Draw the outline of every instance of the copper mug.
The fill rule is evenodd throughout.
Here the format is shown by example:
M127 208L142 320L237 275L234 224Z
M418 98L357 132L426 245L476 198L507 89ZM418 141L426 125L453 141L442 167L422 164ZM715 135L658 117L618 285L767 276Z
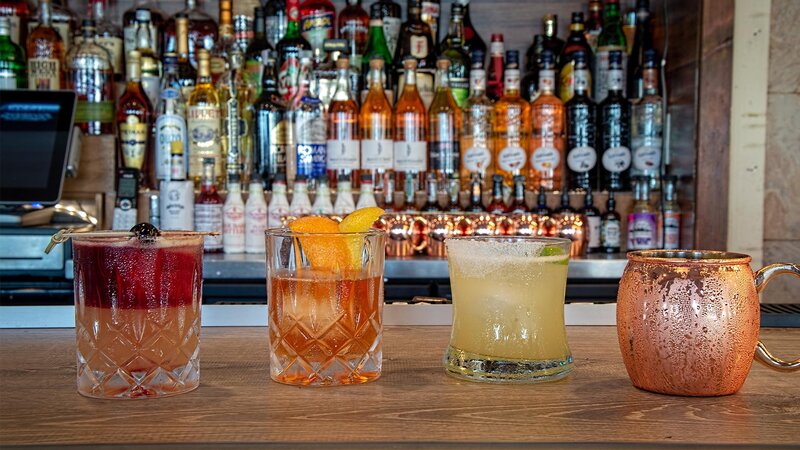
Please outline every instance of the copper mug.
M427 241L426 254L431 257L443 258L447 256L446 249L444 242L447 239L455 235L455 224L461 217L449 214L435 214L426 216L427 226Z
M404 214L388 214L381 217L379 228L387 231L386 248L386 255L392 257L403 257L410 256L423 251L427 245L427 240L424 235L427 228L427 223L424 218L416 216Z
M617 301L617 329L620 348L626 368L634 386L646 390L666 394L692 396L715 396L733 394L741 388L755 358L769 367L782 371L800 370L800 359L788 363L772 356L759 340L760 312L759 294L771 279L780 274L790 274L800 277L800 266L796 264L776 264L765 267L754 274L749 265L751 259L749 255L712 251L688 251L657 250L628 252L628 262L620 283Z

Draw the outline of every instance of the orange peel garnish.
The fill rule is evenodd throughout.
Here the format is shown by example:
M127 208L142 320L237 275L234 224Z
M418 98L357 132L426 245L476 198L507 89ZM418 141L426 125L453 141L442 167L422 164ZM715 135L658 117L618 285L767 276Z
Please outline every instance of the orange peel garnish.
M353 266L350 248L340 236L301 236L299 239L305 255L314 269L338 273ZM338 225L334 220L319 216L306 216L290 222L288 226L292 232L298 233L331 234L340 233Z

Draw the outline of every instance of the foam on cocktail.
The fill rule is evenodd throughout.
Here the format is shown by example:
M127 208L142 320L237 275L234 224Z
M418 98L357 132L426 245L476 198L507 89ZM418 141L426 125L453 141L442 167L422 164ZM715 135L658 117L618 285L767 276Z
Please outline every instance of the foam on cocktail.
M555 255L541 256L547 253L546 249L553 249L546 242L522 239L516 240L501 241L492 239L483 240L484 239L450 239L446 241L447 250L449 255L449 260L457 266L459 272L471 277L482 277L504 266L526 266L531 264L554 263L565 261L568 255Z

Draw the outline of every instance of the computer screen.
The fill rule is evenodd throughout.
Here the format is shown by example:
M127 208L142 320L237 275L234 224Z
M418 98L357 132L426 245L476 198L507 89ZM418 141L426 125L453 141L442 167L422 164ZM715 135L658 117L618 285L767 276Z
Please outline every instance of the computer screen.
M0 204L10 205L31 203L54 204L59 202L73 127L76 96L74 92L61 91L0 90Z

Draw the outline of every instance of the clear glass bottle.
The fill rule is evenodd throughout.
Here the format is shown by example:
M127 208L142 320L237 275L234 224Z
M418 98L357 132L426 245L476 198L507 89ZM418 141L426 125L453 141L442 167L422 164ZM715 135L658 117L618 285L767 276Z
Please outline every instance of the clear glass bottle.
M609 55L609 68L607 76L608 85L606 98L598 106L598 142L602 151L601 163L601 187L605 190L625 191L629 189L630 183L631 152L630 147L630 120L631 110L630 103L623 97L622 60L623 60L622 51L612 51Z
M568 173L568 189L573 190L582 190L586 191L597 188L597 161L598 163L596 134L597 107L588 94L589 75L587 54L583 51L576 51L572 55L574 69L572 73L574 94L570 100L565 104L567 131L567 149L566 166Z
M127 57L127 82L126 89L117 103L116 118L118 126L119 157L118 157L121 167L136 169L140 171L140 187L150 187L150 177L151 159L150 140L153 108L142 87L140 71L140 54L136 51L132 51Z
M461 161L461 184L463 189L469 189L471 173L477 173L481 176L481 180L486 180L493 172L494 135L492 129L494 122L494 106L492 102L486 95L486 73L480 66L484 57L480 49L472 53L473 65L470 74L470 86L471 94L463 110L463 130L461 134L461 146L464 150Z
M214 174L224 174L223 166L224 160L221 149L221 116L219 96L211 81L208 50L202 49L197 53L198 67L198 79L196 85L187 101L187 127L189 138L189 177L197 184L201 181L204 159L213 159L216 165L214 170Z
M530 175L532 187L544 186L548 191L559 189L562 185L562 165L564 158L564 137L565 127L564 106L560 99L555 95L555 62L553 53L547 48L542 54L542 62L539 73L539 94L531 104L531 113L533 124L531 139Z
M361 131L361 169L370 174L374 182L375 189L381 191L386 181L387 174L392 171L394 164L392 114L392 106L386 97L382 82L385 60L379 56L370 59L369 88L367 96L361 107L359 116L359 127Z
M231 0L219 0L219 38L211 51L210 65L212 80L215 84L225 72L230 69L230 63L231 53L236 51L236 43L234 33L232 14L232 4Z
M457 3L452 3L451 8L450 29L445 43L440 50L440 56L446 57L450 60L449 73L449 81L452 94L459 108L464 106L469 96L469 75L471 63L470 57L468 52L464 47L463 16L464 12L462 6Z
M89 13L89 17L94 20L96 29L95 42L109 52L113 69L114 77L115 82L122 82L124 75L123 49L124 45L122 30L118 25L110 20L106 14L107 10L107 0L92 0Z
M393 167L398 177L399 184L406 193L406 203L413 203L415 194L419 190L428 167L427 117L424 102L417 88L417 58L410 56L403 61L404 71L404 78L403 89L399 94L399 98L394 110L394 122L395 134Z
M5 89L9 90L18 89L25 89L28 87L26 70L26 60L24 50L11 39L11 22L8 16L0 16L0 89Z
M34 90L60 90L64 85L64 70L63 66L65 51L65 44L57 30L52 25L52 6L50 0L40 0L38 14L38 24L30 31L27 39L28 75L28 88Z
M298 90L292 101L293 110L295 149L295 175L305 175L308 179L308 184L311 191L315 189L315 180L326 174L327 132L323 105L312 88L311 80L312 58L312 51L303 51L300 55L300 70ZM293 180L291 168L287 168L289 181Z
M324 176L318 179L314 202L312 206L312 214L319 215L330 215L334 213L334 208L331 199L331 193L329 185L329 180L327 176Z
M159 51L159 55L168 51L162 51L162 45L166 43L161 39L159 30L164 26L166 17L159 6L159 2L154 0L134 0L133 5L123 13L122 20L123 42L123 57L126 58L129 52L136 49L137 42L136 37L137 24L136 21L136 10L141 8L148 9L151 14L150 30L151 34L152 42L156 43L156 47ZM176 52L174 45L169 52ZM164 36L165 41L168 36Z
M440 57L437 61L436 86L436 93L428 115L428 127L430 131L429 146L429 169L435 176L441 186L450 174L460 170L460 133L462 129L462 113L453 96L449 86L450 60L445 57Z
M97 44L95 38L96 30L94 21L90 19L83 21L82 33L83 37L70 53L70 58L67 62L67 88L74 91L77 95L77 108L75 114L75 124L79 126L83 133L90 135L113 134L114 130L114 76L111 55L107 49Z
M337 71L337 79L333 99L328 109L327 164L328 178L335 182L338 176L345 175L351 175L360 168L359 116L359 107L352 95L350 88L350 64L349 59L341 57L336 61Z
M286 2L283 0L269 0L264 3L265 27L267 40L272 48L277 48L278 43L282 40L286 33L288 24L286 9Z
M416 88L426 108L430 107L434 94L434 80L436 60L436 51L429 25L421 20L421 0L408 0L408 20L401 26L394 61L398 97L403 93L405 76L404 61L410 57L416 60Z
M251 85L243 65L244 55L237 50L230 54L230 68L220 78L217 84L218 93L222 110L222 132L221 141L223 154L226 158L228 174L239 173L242 177L244 182L250 182L247 178L252 171L254 156L254 115L255 87Z
M277 63L276 53L265 50L262 55L264 65L261 94L254 104L255 126L254 164L256 172L260 174L264 188L269 190L277 176L281 174L286 178L286 167L290 124L288 119L287 108L278 90L276 68Z
M220 234L214 235L206 235L204 239L204 250L208 253L220 253L223 249L223 201L217 191L215 168L218 165L213 158L203 158L202 163L202 181L200 193L196 199L194 207L195 215L194 222L196 231L215 232Z
M513 176L521 175L528 171L528 166L532 119L531 118L531 105L520 96L520 72L518 68L505 68L504 95L495 105L493 127L493 133L495 141L495 152L494 165L495 173L503 176L505 186L511 187L513 183Z
M149 10L145 9L138 9L136 15L137 26L136 39L136 50L140 53L141 69L141 83L148 98L153 105L158 103L161 74L161 64L156 55L155 50L155 45L150 32L151 14Z
M185 99L188 99L192 92L197 80L197 70L191 65L189 49L189 19L187 15L183 14L176 14L174 18L176 31L177 49L177 75L182 94Z
M644 52L643 89L643 96L634 102L632 106L631 129L632 161L631 176L643 176L647 178L650 188L655 190L659 189L659 176L661 169L661 164L663 147L663 114L662 99L658 92L659 64L654 48Z
M245 247L245 205L242 198L241 191L241 182L238 174L229 174L227 182L227 193L223 208L223 252L229 254L233 254L244 253Z

